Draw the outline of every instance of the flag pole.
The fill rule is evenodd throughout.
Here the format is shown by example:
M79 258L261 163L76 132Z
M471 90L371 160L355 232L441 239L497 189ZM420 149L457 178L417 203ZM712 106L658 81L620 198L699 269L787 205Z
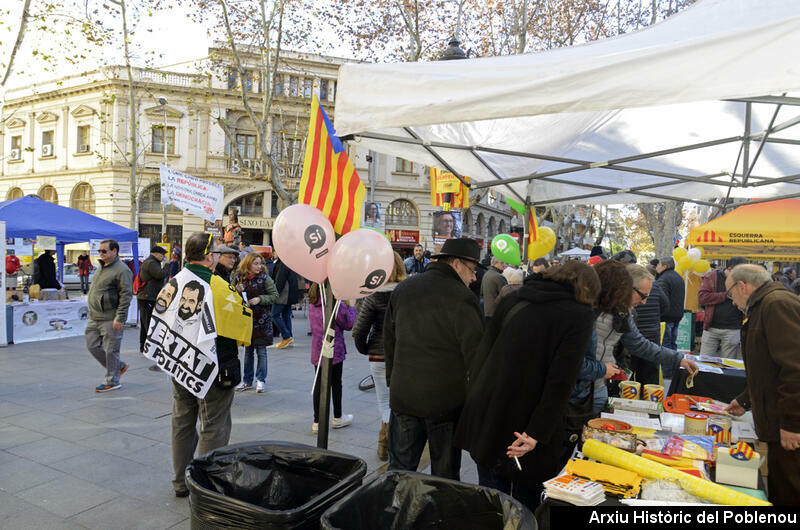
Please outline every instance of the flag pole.
M528 262L528 247L529 243L528 238L528 225L530 201L530 196L526 194L525 203L524 202L525 207L523 217L523 228L522 249L524 258L525 258L526 268L529 272L530 268L530 264ZM535 216L535 209L534 214Z

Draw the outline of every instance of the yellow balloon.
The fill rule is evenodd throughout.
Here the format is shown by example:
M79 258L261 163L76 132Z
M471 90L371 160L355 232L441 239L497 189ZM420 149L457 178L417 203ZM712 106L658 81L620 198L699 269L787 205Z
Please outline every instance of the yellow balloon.
M701 274L706 273L710 268L710 264L707 260L703 259L699 259L694 263L693 268L694 272Z
M534 260L540 258L551 252L555 245L556 241L556 236L552 229L548 227L540 227L538 231L538 238L536 242L528 245L528 260Z
M673 257L676 261L677 262L682 258L687 255L687 252L685 248L681 247L677 247L675 248L674 248L672 253Z
M685 271L678 266L677 265L674 269L679 275L683 276L684 272Z
M678 265L681 269L686 270L691 270L693 264L692 259L688 256L682 256L678 261Z

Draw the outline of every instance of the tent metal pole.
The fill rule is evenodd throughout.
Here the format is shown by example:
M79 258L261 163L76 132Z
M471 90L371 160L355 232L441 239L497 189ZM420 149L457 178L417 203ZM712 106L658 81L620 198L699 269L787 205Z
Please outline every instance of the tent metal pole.
M450 172L464 185L468 188L472 186L464 178L437 153L433 149L430 145L426 143L420 144L441 164ZM405 127L404 130L409 134L416 139L421 140L421 139L417 134L413 132L410 127Z
M763 137L769 134L773 134L790 128L796 125L800 124L800 116L796 116L796 117L776 125L766 132L766 130L752 135L750 137L751 140L759 140Z
M752 103L748 102L745 105L744 134L737 158L731 177L731 186L736 182L736 171L741 159L743 168L749 167L749 149L752 115ZM725 198L720 206L724 210L729 201L730 197L731 187L728 187Z
M782 177L771 178L765 179L759 182L751 184L749 187L758 187L771 184L785 182L790 182L800 178L800 173L797 174L789 175Z
M778 96L771 95L754 97L729 99L721 100L723 101L744 102L785 105L792 106L800 106L800 97L788 97L784 95Z
M768 136L772 131L772 128L779 112L780 112L781 107L779 103L775 109L773 115L767 128L764 132L755 155L751 164L742 166L746 169L742 182L742 186L746 185L750 174L752 171L762 151Z
M502 177L473 149L472 152L475 158L498 180L502 181ZM508 185L504 186L516 197L520 200L524 201L523 197L512 188Z

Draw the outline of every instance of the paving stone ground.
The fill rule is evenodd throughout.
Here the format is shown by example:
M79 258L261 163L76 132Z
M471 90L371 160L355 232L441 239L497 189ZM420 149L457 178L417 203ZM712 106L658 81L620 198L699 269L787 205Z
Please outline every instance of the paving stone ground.
M149 362L138 353L138 329L125 328L121 357L132 366L122 378L122 389L99 395L92 390L103 381L104 370L85 349L83 336L0 347L0 527L12 529L113 528L179 529L189 527L189 501L173 497L170 479L172 474L170 441L171 387L167 375L148 371ZM269 349L267 387L263 395L250 391L236 394L232 410L233 424L231 443L264 440L277 440L316 445L316 438L311 432L312 415L311 386L313 378L307 317L300 311L294 313L295 346L285 350ZM359 392L357 383L370 373L367 358L356 351L348 335L348 357L345 361L343 383L343 409L356 417L352 426L330 432L329 448L365 459L369 473L380 472L383 463L376 456L377 436L380 425L374 390ZM475 465L464 452L462 460L462 481L477 483Z

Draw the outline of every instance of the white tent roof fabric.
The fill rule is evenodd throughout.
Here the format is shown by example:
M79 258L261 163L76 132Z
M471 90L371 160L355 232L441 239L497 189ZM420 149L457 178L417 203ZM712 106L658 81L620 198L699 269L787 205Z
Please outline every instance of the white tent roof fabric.
M703 0L686 10L645 30L593 43L532 54L429 63L345 64L340 71L335 117L337 135L352 135L360 146L471 177L478 187L501 183L519 198L530 197L532 204L657 202L669 198L703 202L726 196L742 198L772 198L800 194L800 181L793 182L800 166L800 137L792 127L800 122L800 84L800 71L794 58L800 46L800 12L796 0Z

